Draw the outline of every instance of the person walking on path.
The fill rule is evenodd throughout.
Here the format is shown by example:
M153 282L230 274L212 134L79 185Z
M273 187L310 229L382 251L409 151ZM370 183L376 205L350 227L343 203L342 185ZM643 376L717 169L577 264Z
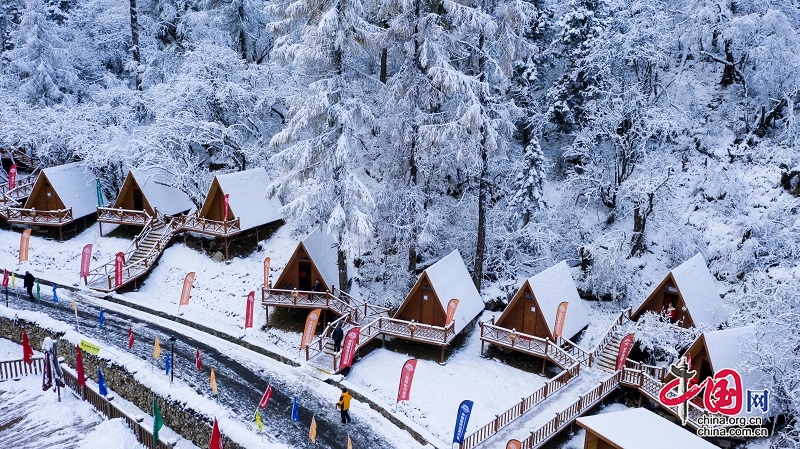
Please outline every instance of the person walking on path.
M33 295L32 290L34 286L35 280L34 276L28 271L26 271L24 278L24 286L26 289L29 296L29 299L33 300L35 299Z
M340 410L341 414L342 424L350 423L351 419L349 413L350 404L352 397L349 393L346 388L341 388L342 393L339 400L339 401L336 405Z
M337 353L340 351L341 344L344 335L343 330L340 322L334 329L332 333L332 339L334 343L334 352Z

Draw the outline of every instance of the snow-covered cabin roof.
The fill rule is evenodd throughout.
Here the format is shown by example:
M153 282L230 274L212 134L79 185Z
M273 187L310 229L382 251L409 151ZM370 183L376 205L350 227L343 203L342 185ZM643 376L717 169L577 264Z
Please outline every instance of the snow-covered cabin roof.
M455 250L425 270L432 287L445 311L450 300L454 298L459 301L454 318L454 328L456 335L484 310L485 305L478 292L458 250Z
M577 418L577 423L586 430L596 435L622 449L668 449L681 448L704 449L716 449L717 447L678 425L643 408L634 408L626 410Z
M264 168L256 168L250 170L215 176L224 195L229 193L229 206L233 215L239 218L241 230L245 230L282 219L280 211L282 206L278 198L268 198L266 194L267 186L272 182Z
M98 204L96 180L93 176L84 172L83 164L77 162L42 169L41 174L45 175L50 184L66 208L72 208L72 215L74 219L86 216L96 212ZM103 196L103 204L107 204L107 199ZM31 202L34 198L30 197L26 204Z
M589 324L588 314L580 297L566 261L562 261L557 264L531 277L527 280L548 326L552 334L554 329L557 310L561 302L567 301L568 305L562 335L567 338L572 337Z
M698 326L702 323L715 328L728 319L728 315L718 291L713 277L708 268L702 254L698 254L672 270L671 273L682 298L695 325Z
M151 207L166 215L174 215L194 208L194 204L186 193L174 187L163 183L169 179L167 174L154 169L143 170L137 169L131 169L130 172L147 200Z
M309 256L325 282L329 288L337 284L341 288L343 287L339 285L338 264L338 245L332 233L330 233L327 226L320 225L306 237L302 242Z
M767 386L766 374L762 371L754 369L749 361L756 349L752 347L756 339L756 328L752 326L741 327L702 333L712 367L715 373L721 369L730 368L737 370L742 377L743 389L762 390Z

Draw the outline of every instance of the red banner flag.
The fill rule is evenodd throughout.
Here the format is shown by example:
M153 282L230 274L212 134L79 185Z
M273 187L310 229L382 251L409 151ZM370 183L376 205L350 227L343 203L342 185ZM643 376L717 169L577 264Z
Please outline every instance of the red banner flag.
M195 357L196 361L196 367L198 371L198 372L202 370L202 365L201 358L199 350L200 349L196 349Z
M30 343L29 339L25 330L23 329L22 335L23 357L24 362L29 365L32 363L32 358L34 354L33 350Z
M453 321L458 304L459 300L454 298L450 300L447 306L446 319L445 323L445 327L449 326Z
M8 286L9 278L9 273L7 269L4 269L2 284L3 287L7 287Z
M247 301L245 321L245 329L253 327L254 307L255 297L255 292L251 291L247 297Z
M618 353L616 366L616 370L621 370L624 368L626 360L632 348L634 341L634 334L632 333L627 335L621 340Z
M218 422L216 418L214 418L211 438L209 446L209 449L223 449L222 442L221 434L219 429Z
M259 407L262 409L266 408L267 405L273 393L272 385L268 385L267 389L266 390L259 403Z
M25 229L22 234L20 239L20 243L19 262L29 261L28 260L29 245L31 230L29 229Z
M270 266L271 259L268 256L264 261L264 287L266 288L270 288L269 282Z
M120 252L116 254L115 263L115 285L118 287L122 285L123 279L124 252Z
M13 164L8 171L9 189L10 190L14 189L16 185L17 169L17 165Z
M134 334L132 330L132 327L129 327L128 336L128 349L131 350L135 340Z
M86 385L86 380L83 362L82 357L82 353L80 345L76 345L76 366L77 380L78 384L85 387Z
M321 309L313 309L309 314L306 321L304 328L304 332L302 337L300 349L305 349L313 340L314 335L318 320L321 313Z
M359 339L360 331L360 327L351 328L346 335L344 340L341 355L340 368L343 368L351 366Z
M417 361L416 359L410 359L404 363L401 373L397 402L409 400L411 387L416 367Z
M229 212L229 194L225 194L224 197L224 207L223 218L223 222L225 222L228 220Z
M82 251L80 270L80 277L87 277L89 273L90 269L90 263L93 244L86 244Z
M563 337L563 328L566 314L568 306L568 302L565 301L560 303L557 309L556 317L553 332L554 339L555 338Z
M195 272L191 272L186 275L183 286L180 301L179 306L188 305L190 300L190 294L193 286L193 282L195 278Z

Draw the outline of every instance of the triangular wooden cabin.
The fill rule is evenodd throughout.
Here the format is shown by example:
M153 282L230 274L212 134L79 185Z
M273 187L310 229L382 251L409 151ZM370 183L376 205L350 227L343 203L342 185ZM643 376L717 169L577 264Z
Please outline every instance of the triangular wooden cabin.
M556 340L554 333L557 312L559 305L563 302L568 302L561 336L566 339L572 338L589 324L588 315L570 273L569 266L563 261L526 280L497 320L495 325L521 333L541 338L548 338L552 341Z
M82 218L95 214L98 202L107 202L101 192L99 199L95 179L85 173L82 164L77 162L68 164L42 169L23 208L9 208L9 222L17 224L58 227L60 239L62 227Z
M484 310L485 306L458 251L454 251L423 271L418 280L394 315L394 319L419 323L440 327L445 327L447 305L451 299L459 300L454 317L454 328L456 336L476 319L480 313Z
M163 182L168 176L164 173L160 173L156 170L144 170L131 169L125 179L116 200L111 208L98 207L98 221L102 223L111 223L144 226L149 218L154 218L159 214L167 216L175 216L190 211L194 206L188 195L184 192Z
M706 441L692 432L644 408L632 408L615 412L580 417L575 421L580 427L586 430L584 440L583 449L638 449L642 448L657 449L687 448L698 449L715 449L719 447Z
M728 315L725 309L713 278L702 255L698 254L671 271L652 292L649 296L631 315L631 319L635 321L644 313L648 311L658 314L666 314L672 322L685 328L698 326L702 324L708 328L716 328L728 319Z
M319 226L300 242L280 275L273 285L275 289L306 291L311 291L315 280L319 279L321 284L320 292L333 291L333 287L338 283L338 270L337 257L338 245L334 239L333 234L329 233L326 227Z

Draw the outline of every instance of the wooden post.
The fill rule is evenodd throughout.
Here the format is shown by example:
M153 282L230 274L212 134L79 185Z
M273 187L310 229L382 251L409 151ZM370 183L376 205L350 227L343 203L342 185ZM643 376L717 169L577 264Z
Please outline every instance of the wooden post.
M440 363L443 363L444 361L445 349L445 345L441 346Z
M99 226L101 238L103 236L102 223L102 221L99 221Z
M63 241L62 232L62 226L58 226L59 234L59 241Z

